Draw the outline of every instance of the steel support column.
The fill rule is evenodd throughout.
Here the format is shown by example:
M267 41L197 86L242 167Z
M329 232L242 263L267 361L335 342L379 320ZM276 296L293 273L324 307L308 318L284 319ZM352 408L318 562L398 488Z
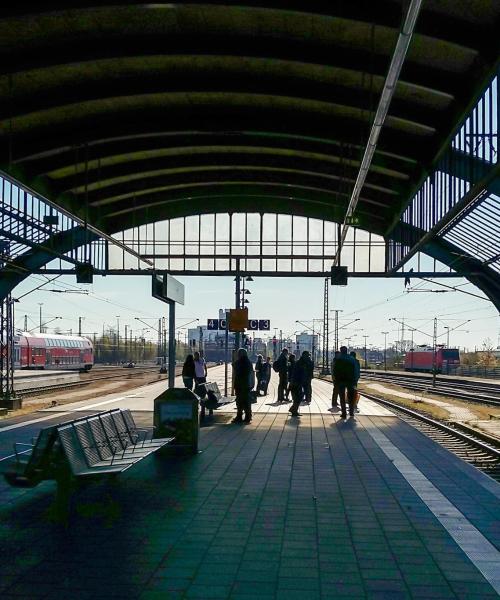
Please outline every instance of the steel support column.
M323 349L322 370L322 374L328 374L329 372L328 350L329 338L329 288L330 282L329 278L325 278L324 285L324 304L323 327Z
M14 386L14 312L13 305L14 301L10 293L0 299L0 402L1 406L11 409L21 407L21 401L15 397ZM5 240L0 240L0 269L4 267L9 255L9 241Z

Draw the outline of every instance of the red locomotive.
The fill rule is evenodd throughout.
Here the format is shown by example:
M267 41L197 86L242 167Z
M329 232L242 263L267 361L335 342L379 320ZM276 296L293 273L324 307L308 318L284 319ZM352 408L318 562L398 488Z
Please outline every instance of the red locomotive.
M434 363L434 352L432 348L427 347L416 350L411 350L405 354L405 371L432 372ZM459 350L439 347L436 350L435 366L438 373L448 373L453 368L460 366Z
M92 343L86 337L51 334L32 334L24 332L15 336L14 345L14 368L20 369L90 370L94 362L94 356Z

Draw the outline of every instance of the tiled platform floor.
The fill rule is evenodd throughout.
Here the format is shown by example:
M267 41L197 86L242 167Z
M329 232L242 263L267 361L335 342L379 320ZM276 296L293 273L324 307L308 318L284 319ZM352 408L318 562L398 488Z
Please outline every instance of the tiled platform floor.
M397 446L427 480L461 511L465 537L475 525L497 550L500 546L500 486L454 457L395 417L361 416L343 422L332 413L305 415L299 420L280 413L257 413L251 425L212 424L201 431L201 455L184 459L151 458L111 483L93 484L79 491L77 512L70 530L61 529L50 520L48 510L55 486L48 482L33 490L10 491L0 509L0 597L4 600L16 598L138 598L149 600L177 598L292 599L369 598L377 599L430 598L494 599L498 595L402 474L396 459L389 458L375 438L382 436ZM146 424L151 417L146 413L140 413Z
M331 406L332 386L331 382L318 379L314 379L312 383L313 392L311 404L302 403L300 410L300 414L314 414L321 413L328 414L331 410ZM253 405L252 410L255 413L278 413L287 414L291 404L289 403L277 403L278 376L273 371L268 390L267 396L260 396L256 404ZM360 415L370 415L387 416L391 415L390 411L372 401L362 397L359 405ZM209 380L217 382L220 390L224 392L224 367L216 367L209 370ZM339 414L341 410L335 410L333 414Z

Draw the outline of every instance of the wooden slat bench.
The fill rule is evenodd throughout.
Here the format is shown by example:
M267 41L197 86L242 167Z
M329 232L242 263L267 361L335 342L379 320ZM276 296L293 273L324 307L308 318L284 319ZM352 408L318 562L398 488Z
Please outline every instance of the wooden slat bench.
M130 410L113 410L42 429L34 445L27 451L19 452L18 448L21 444L15 444L15 459L4 472L4 477L9 484L18 487L33 487L45 480L56 480L58 484L58 496L63 496L68 500L72 481L95 476L116 475L128 469L146 457L173 441L174 437L155 439L147 437L148 430L140 429L136 426Z
M235 401L233 397L223 397L216 382L208 382L203 384L199 384L204 386L207 393L203 399L200 399L200 404L201 408L200 415L202 421L206 416L206 410L208 409L209 416L213 416L213 411L219 408Z

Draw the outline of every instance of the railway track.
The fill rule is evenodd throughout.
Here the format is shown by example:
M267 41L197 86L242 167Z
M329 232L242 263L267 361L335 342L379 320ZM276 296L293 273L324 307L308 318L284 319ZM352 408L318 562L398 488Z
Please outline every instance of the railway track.
M106 370L111 372L109 373L94 372L82 373L85 377L83 380L76 382L69 382L57 384L50 386L44 386L33 388L16 390L16 395L24 398L30 396L43 394L66 389L72 389L87 386L99 381L115 379L129 379L141 376L159 370L157 365L143 368L127 369L118 368ZM176 376L180 373L179 368L176 368Z
M364 381L377 381L397 385L406 389L454 398L471 402L500 406L500 391L499 386L484 384L476 382L463 382L463 380L450 380L436 379L436 387L432 387L432 378L417 377L409 375L402 375L375 373L368 371L363 371L362 376Z
M16 390L16 394L22 398L35 395L38 395L65 389L72 389L90 385L98 381L117 379L121 378L125 379L129 379L141 376L150 373L159 372L158 364L146 367L136 367L132 369L117 367L103 368L80 374L85 378L77 382L70 382L58 384L51 386L42 386L37 388L21 389ZM177 365L175 371L175 377L179 376L182 371L182 365ZM207 369L216 365L208 363ZM168 375L165 374L165 380Z
M500 441L485 434L480 434L472 428L464 424L456 425L435 420L414 410L399 405L383 398L363 392L363 396L388 408L400 418L414 427L459 457L487 474L500 483Z

